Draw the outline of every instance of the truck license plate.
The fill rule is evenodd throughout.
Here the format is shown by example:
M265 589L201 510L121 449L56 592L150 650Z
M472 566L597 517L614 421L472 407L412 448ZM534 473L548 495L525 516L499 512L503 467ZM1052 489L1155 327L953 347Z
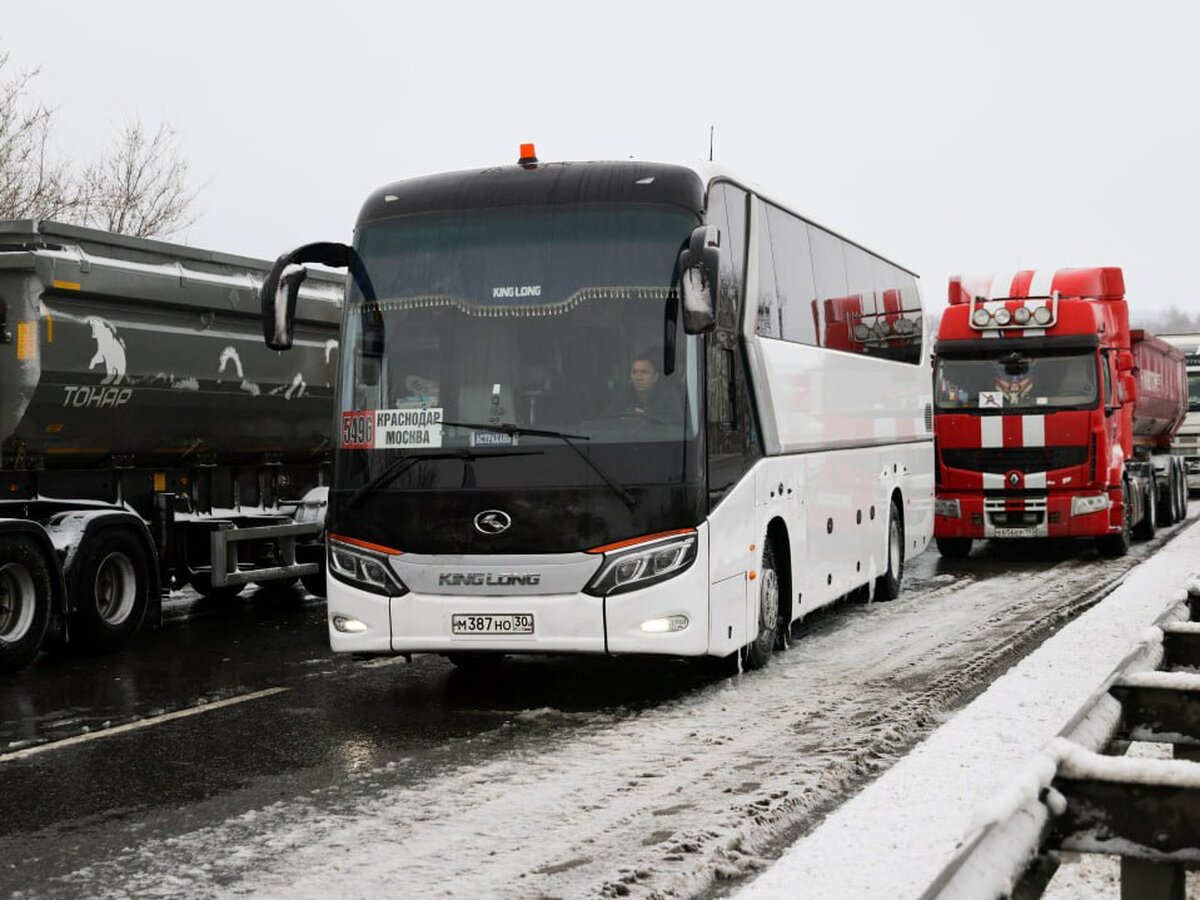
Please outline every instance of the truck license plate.
M452 635L484 635L491 636L530 635L534 634L534 618L532 614L518 613L475 613L473 614L452 614L451 625Z
M1001 538L1038 537L1037 528L1011 527L998 527L994 529L994 537Z

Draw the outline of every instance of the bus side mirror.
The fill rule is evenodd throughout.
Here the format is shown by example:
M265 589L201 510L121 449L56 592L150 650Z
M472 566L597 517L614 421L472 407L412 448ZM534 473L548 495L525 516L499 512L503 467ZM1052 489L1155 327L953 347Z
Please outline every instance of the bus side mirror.
M684 331L688 334L701 334L712 330L716 323L715 307L719 289L719 232L714 224L698 226L692 233L688 248L682 252L680 259L680 289L682 298Z
M305 263L314 263L335 268L346 268L350 262L351 250L345 244L323 242L304 245L279 257L272 266L261 288L262 321L264 341L271 350L289 350L293 343L295 310L299 289L309 271L303 267Z

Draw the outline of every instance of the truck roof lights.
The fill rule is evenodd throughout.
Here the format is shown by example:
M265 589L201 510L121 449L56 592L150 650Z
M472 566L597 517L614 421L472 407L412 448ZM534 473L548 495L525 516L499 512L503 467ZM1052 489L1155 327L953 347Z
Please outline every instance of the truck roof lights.
M1008 325L1012 320L1012 313L1006 308L999 308L993 315L996 324L1002 327Z
M1043 326L1050 324L1053 318L1053 313L1049 306L1042 306L1033 312L1033 319L1036 324Z
M972 316L972 321L974 325L981 328L986 327L990 322L992 317L991 316L986 309L980 308L975 310Z
M1032 317L1032 314L1027 307L1022 306L1013 312L1013 318L1016 323L1020 325L1024 325L1028 324Z

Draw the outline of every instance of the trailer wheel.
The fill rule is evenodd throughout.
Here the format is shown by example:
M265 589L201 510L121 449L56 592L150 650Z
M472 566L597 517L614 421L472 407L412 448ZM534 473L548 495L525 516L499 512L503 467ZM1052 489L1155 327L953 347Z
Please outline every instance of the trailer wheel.
M49 566L38 545L29 536L11 535L0 539L0 672L15 671L32 661L39 651L48 628L53 595Z
M1178 493L1176 488L1177 480L1174 465L1168 465L1166 481L1160 488L1161 494L1158 498L1158 514L1157 525L1161 527L1173 525L1177 518L1177 499Z
M741 650L743 666L748 669L758 669L765 666L773 653L778 634L780 601L779 594L779 581L774 559L774 549L769 538L764 544L763 554L758 575L759 586L758 599L758 631L754 639Z
M899 596L904 562L904 533L902 513L899 505L894 498L891 503L888 524L887 569L885 573L877 578L874 594L875 601L882 602L894 600Z
M1104 535L1096 538L1097 547L1100 554L1107 558L1117 558L1125 556L1128 552L1131 544L1131 517L1132 513L1129 487L1126 483L1123 487L1124 527L1120 533Z
M1157 511L1158 489L1156 480L1152 475L1149 480L1149 485L1145 497L1146 507L1143 511L1143 516L1134 529L1134 536L1140 540L1149 540L1155 536L1157 528Z
M974 540L970 538L937 538L936 543L940 554L944 557L950 559L964 559L968 557Z
M99 532L80 546L72 572L72 587L78 603L73 613L73 623L85 644L95 649L105 651L118 649L128 645L142 628L150 606L151 563L145 547L134 534L126 530L110 528Z
M1183 521L1187 516L1188 511L1189 491L1187 484L1187 469L1186 464L1182 458L1178 459L1176 489L1177 504L1176 508L1177 512L1176 517L1177 521Z

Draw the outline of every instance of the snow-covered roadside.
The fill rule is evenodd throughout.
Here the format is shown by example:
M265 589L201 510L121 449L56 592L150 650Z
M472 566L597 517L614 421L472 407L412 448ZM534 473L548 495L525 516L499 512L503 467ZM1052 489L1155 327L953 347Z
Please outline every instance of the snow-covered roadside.
M1145 638L1146 629L1161 613L1185 595L1183 587L1200 569L1200 524L1194 524L1131 573L1125 582L1102 602L1045 643L882 776L797 843L777 863L737 895L742 900L806 897L870 898L915 898L922 894L960 848L986 825L1000 798L1027 774L1041 747L1046 749L1130 651Z

